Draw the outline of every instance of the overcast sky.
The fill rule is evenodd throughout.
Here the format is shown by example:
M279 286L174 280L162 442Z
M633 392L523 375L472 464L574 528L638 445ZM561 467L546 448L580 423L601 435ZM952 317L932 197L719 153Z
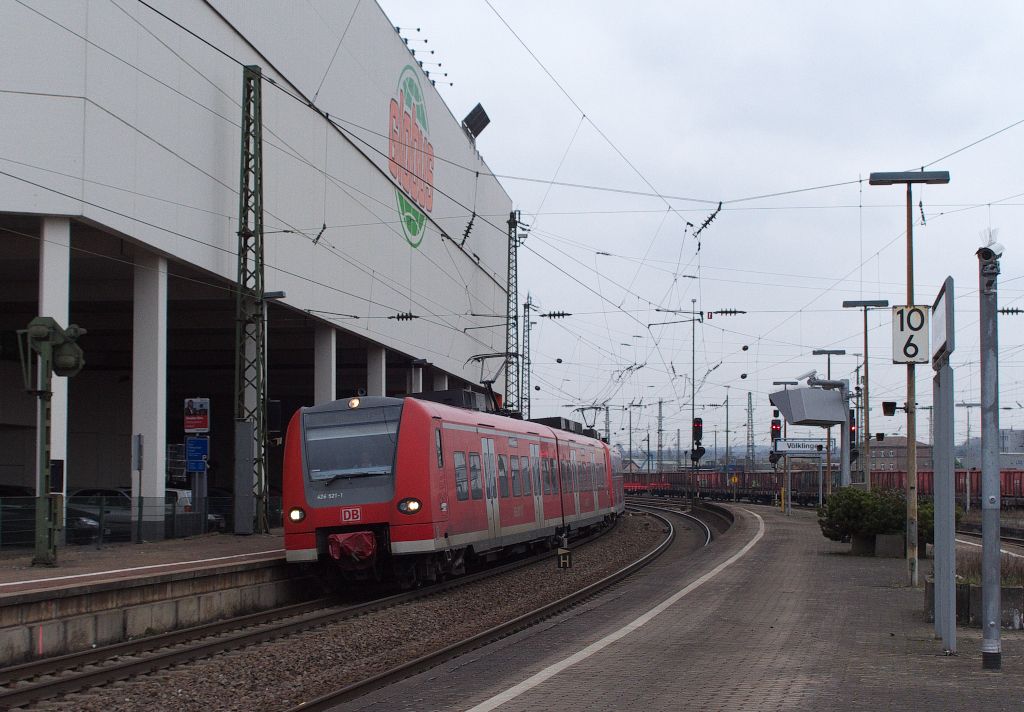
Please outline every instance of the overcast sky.
M747 314L715 317L695 326L696 413L704 419L705 445L724 444L726 393L733 447L744 448L747 392L753 393L755 442L768 443L771 383L825 368L825 357L810 355L816 347L863 352L862 313L840 308L843 299L888 299L891 304L906 304L905 188L868 186L871 171L949 170L950 184L914 188L915 302L930 305L947 274L956 280L956 401L979 401L977 258L981 230L996 228L1006 249L1000 281L1000 306L1023 306L1024 122L1022 95L1024 8L1020 3L583 2L379 0L385 12L427 64L454 116L462 118L480 101L492 120L476 145L532 229L520 254L519 296L529 292L541 310L573 313L558 321L539 317L532 333L532 416L569 415L571 407L609 403L614 442L626 443L627 404L650 406L634 409L634 444L656 430L657 402L663 399L666 446L680 427L687 447L691 396L691 323L648 326L681 318L657 309L735 310ZM881 416L881 400L906 400L906 368L891 363L891 312L870 315L872 431L905 435L906 418ZM1023 316L1000 319L1000 390L1002 427L1024 428ZM932 370L917 367L918 404L930 406ZM853 379L857 356L833 357L832 377ZM966 409L957 409L957 441L966 436ZM720 202L723 209L696 239L692 236ZM919 416L918 439L928 439L928 412Z

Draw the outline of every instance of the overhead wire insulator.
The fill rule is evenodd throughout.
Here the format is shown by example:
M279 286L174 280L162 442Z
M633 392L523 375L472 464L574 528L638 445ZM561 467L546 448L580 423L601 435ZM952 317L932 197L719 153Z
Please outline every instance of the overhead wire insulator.
M541 314L538 316L549 318L562 318L567 317L573 315L571 313L567 313L563 311L556 312L550 312L545 314Z
M1022 309L1018 308L1010 308L1001 308L997 311L1001 314L1006 315L1018 315L1022 313Z
M394 319L400 321L407 321L415 319L420 318L419 316L415 315L411 312L400 313L386 318L390 319Z

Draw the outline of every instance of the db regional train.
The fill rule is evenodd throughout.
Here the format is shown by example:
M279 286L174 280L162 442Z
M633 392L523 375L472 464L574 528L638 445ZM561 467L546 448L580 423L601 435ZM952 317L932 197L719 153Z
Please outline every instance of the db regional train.
M781 467L778 473L770 470L725 473L717 471L699 470L696 477L698 494L702 498L718 500L731 500L735 491L736 498L756 503L770 503L776 499L785 480ZM627 494L649 494L671 496L692 496L694 479L691 470L659 473L629 473L623 487ZM816 505L818 501L818 472L814 470L794 470L790 472L793 503L799 505ZM1001 507L1024 507L1024 470L1004 469L1001 473ZM955 493L958 501L965 502L969 491L972 505L980 505L981 470L955 470ZM872 470L871 475L872 488L906 490L906 471ZM918 471L918 495L924 499L933 495L933 470ZM737 480L734 486L730 478L735 476Z
M467 565L533 549L559 545L563 536L608 525L625 510L619 460L601 440L542 424L416 398L360 397L300 409L292 418L286 434L283 485L286 555L288 562L320 562L347 580L390 580L406 587L464 573Z

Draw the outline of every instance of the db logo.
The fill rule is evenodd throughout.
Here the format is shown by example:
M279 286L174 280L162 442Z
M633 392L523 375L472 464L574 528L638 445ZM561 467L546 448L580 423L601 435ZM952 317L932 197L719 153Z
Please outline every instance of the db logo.
M357 522L361 520L361 511L359 507L340 507L340 514L342 523Z

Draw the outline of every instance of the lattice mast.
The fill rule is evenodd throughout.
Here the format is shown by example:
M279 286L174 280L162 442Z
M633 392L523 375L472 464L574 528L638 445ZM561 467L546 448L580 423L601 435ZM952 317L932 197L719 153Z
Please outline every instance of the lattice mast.
M747 416L747 426L745 471L749 472L753 471L755 458L754 443L753 409L752 402L752 393L748 391Z
M530 420L531 383L530 374L531 365L530 358L530 333L531 329L530 312L532 304L529 292L527 298L523 305L523 340L522 375L521 384L522 390L519 397L519 407L524 419Z
M520 395L519 360L519 352L517 270L517 251L519 240L520 210L510 211L508 222L508 254L506 348L505 390L503 407L507 410L515 410L519 405L517 401Z
M662 472L663 448L663 400L658 400L658 418L657 441L658 465L658 472Z
M244 66L242 114L236 322L235 421L250 421L253 425L253 479L256 504L256 531L269 532L267 514L266 438L267 362L264 291L262 116L261 70L259 66Z

